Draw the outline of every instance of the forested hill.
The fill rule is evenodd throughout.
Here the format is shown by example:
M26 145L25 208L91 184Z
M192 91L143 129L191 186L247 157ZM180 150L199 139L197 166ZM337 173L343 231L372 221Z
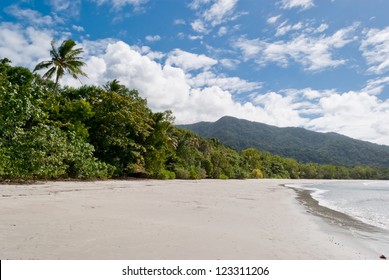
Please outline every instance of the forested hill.
M198 134L203 137L219 139L223 143L235 149L240 150L251 148L255 148L261 151L265 151L285 157L290 157L303 162L313 162L321 164L331 164L351 166L361 165L389 167L389 146L379 145L368 142L357 140L335 133L320 133L311 131L301 128L292 127L282 128L235 118L226 116L213 123L209 122L203 122L187 125L180 125L177 127L188 129Z

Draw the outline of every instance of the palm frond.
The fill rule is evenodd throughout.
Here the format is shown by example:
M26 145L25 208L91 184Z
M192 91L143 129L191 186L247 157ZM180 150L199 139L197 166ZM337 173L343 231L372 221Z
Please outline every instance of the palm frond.
M53 63L52 61L43 61L39 63L38 63L35 67L33 71L34 72L50 67Z
M54 66L48 70L43 76L44 79L51 79L56 72L57 68L56 70L56 66L55 68Z
M60 47L59 46L58 52L60 56L60 57L64 58L71 52L73 48L76 44L75 41L71 40L64 40Z

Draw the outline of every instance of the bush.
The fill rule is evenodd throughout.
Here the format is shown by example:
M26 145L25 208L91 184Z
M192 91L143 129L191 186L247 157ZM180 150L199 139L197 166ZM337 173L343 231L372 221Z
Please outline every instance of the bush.
M190 170L190 179L194 179L196 180L201 179L205 179L206 177L206 171L204 169L195 167L192 167Z
M252 170L251 174L251 178L257 179L261 179L265 177L264 176L261 170L259 169L256 169Z
M158 173L157 177L158 179L167 180L174 179L176 178L176 174L173 172L166 170L162 170Z
M175 174L177 179L189 179L191 178L191 174L190 171L189 171L182 167L177 167L175 170Z

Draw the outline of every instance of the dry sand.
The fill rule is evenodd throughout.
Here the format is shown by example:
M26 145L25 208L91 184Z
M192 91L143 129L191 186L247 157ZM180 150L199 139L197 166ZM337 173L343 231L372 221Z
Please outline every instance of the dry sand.
M297 182L289 180L242 180L158 181L154 180L128 181L110 181L93 182L51 182L33 185L0 185L0 259L264 259L372 259L376 257L353 241L351 237L344 236L313 215L307 214L303 206L297 202L294 191L279 185L289 182Z

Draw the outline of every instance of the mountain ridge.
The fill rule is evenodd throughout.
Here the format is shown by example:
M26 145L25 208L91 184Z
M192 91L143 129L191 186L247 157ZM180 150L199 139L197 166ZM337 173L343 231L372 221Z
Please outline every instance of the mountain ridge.
M225 116L214 122L201 122L193 124L181 125L177 125L177 127L187 129L192 131L203 137L210 138L216 138L226 145L238 150L243 150L249 148L255 148L261 151L265 151L285 157L290 157L303 162L313 162L321 164L332 164L350 166L365 165L377 167L389 167L389 146L376 144L369 142L355 139L333 132L324 133L311 131L304 128L294 127L279 127L229 116Z

